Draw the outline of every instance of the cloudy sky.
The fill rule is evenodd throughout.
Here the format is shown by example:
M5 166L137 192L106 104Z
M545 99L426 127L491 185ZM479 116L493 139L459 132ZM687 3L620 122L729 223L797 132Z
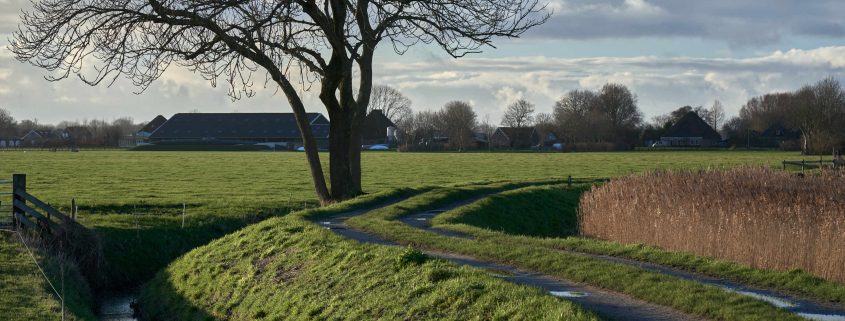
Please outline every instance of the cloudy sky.
M418 47L402 56L395 55L388 46L380 49L375 82L395 86L413 100L415 109L437 109L450 99L471 101L480 117L497 123L507 104L517 98L525 98L535 103L538 111L549 112L557 99L571 89L596 89L608 81L626 84L638 95L640 107L648 118L684 105L710 105L715 98L721 100L730 114L735 114L748 98L768 92L790 90L828 76L845 79L845 1L837 0L744 0L679 1L675 0L551 0L549 6L554 12L552 20L517 39L503 39L483 53L456 60L448 57L432 47ZM161 113L166 116L195 109L204 112L286 112L290 110L281 94L274 95L274 90L260 90L256 97L233 102L227 95L224 87L214 88L198 76L179 69L171 70L143 94L125 80L110 86L89 87L74 77L57 83L44 80L45 71L17 61L5 46L0 51L0 107L10 110L17 119L37 119L42 123L96 118L110 120L124 115L143 122ZM0 39L9 39L18 22L18 11L29 8L29 0L0 0ZM316 111L323 110L314 98L308 98L309 109Z

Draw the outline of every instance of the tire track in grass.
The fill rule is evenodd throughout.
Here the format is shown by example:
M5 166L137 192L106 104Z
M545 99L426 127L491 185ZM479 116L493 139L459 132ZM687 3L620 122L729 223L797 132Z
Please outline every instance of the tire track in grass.
M702 318L681 312L671 308L635 299L627 295L542 274L527 271L511 266L477 259L452 253L437 251L424 251L430 256L459 264L487 270L496 276L513 283L537 287L547 291L551 294L579 304L603 317L616 320L698 320ZM342 236L364 243L370 243L391 246L402 246L398 243L391 241L370 233L351 228L344 223L350 218L364 214L376 209L368 209L344 213L324 218L318 220L319 224ZM440 212L472 203L486 196L481 196L454 203L438 210ZM401 201L397 201L381 206L386 207ZM449 234L448 230L439 231Z
M727 291L733 292L763 301L808 319L822 321L845 321L845 308L832 304L828 304L811 299L774 291L748 286L735 282L703 275L659 264L611 256L559 249L555 248L559 252L596 259L612 263L624 265L700 283L719 287ZM475 236L465 233L431 226L430 222L435 216L460 206L456 206L448 209L431 210L402 217L400 221L410 226L444 236L455 237L467 239L475 239ZM461 206L474 203L495 194L493 193L468 201L462 202Z

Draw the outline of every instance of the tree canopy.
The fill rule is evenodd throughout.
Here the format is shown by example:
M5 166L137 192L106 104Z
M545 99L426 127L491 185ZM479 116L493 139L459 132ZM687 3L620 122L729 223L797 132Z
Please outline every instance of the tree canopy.
M122 74L144 90L174 64L188 68L215 85L221 80L228 83L233 99L252 95L255 84L278 88L285 96L296 117L318 197L325 203L354 196L361 192L360 175L360 128L369 104L372 85L374 53L378 45L385 41L398 53L403 53L410 47L420 43L437 45L452 57L461 57L491 46L495 37L516 37L547 20L549 16L544 5L537 0L425 0L325 0L319 1L203 0L35 0L33 9L24 13L19 31L14 34L11 47L17 58L52 72L48 79L57 80L76 75L88 84L112 83ZM300 92L314 90L328 112L331 123L330 136L330 164L331 192L327 186Z

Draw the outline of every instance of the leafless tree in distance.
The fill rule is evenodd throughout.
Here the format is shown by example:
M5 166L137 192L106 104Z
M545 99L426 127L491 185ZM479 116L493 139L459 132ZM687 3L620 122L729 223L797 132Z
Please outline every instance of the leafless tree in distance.
M380 110L395 124L402 123L407 117L411 117L413 114L412 107L412 101L398 90L392 87L384 85L374 85L372 89L371 97L369 107L369 111L376 110Z
M449 146L458 150L462 151L470 147L473 141L473 131L477 126L477 116L468 102L460 101L451 101L446 104L438 114L440 129L444 131L449 137Z
M524 99L519 99L508 106L506 111L503 116L501 124L508 127L525 127L530 126L533 120L533 114L535 110L535 105Z
M461 57L492 45L495 37L516 37L549 18L545 3L538 0L426 0L366 0L278 1L246 0L234 1L198 0L35 0L32 9L22 14L19 30L14 34L10 48L17 58L52 72L48 79L59 80L74 74L88 84L110 84L123 74L143 91L173 65L185 67L215 85L221 80L229 84L230 94L234 99L254 94L253 87L258 83L281 91L295 114L318 199L324 204L352 197L361 193L360 152L361 126L369 104L372 85L374 55L379 44L383 42L400 54L418 43L436 44L453 57ZM327 184L299 89L316 91L330 118L330 191Z
M709 117L708 121L713 128L718 131L719 125L723 122L725 117L725 113L723 105L719 100L715 100L709 110L708 117Z

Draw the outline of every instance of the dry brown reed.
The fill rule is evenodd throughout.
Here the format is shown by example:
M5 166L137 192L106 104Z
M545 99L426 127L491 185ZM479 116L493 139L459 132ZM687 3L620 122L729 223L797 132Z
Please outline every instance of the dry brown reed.
M744 263L757 268L780 270L801 269L826 279L845 282L845 179L843 175L829 172L805 177L763 168L740 168L726 171L706 170L694 172L658 172L616 179L602 186L594 188L583 196L579 211L580 231L584 236L626 243L638 243L658 246L669 250L686 252Z

